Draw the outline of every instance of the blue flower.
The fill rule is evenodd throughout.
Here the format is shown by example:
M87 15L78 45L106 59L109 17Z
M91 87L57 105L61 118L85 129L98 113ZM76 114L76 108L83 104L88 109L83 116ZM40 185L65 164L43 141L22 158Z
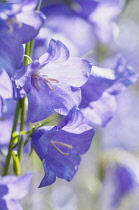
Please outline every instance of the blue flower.
M71 1L72 5L72 8L67 5L63 3L56 1L55 3L42 2L48 6L42 7L41 11L45 14L47 18L37 37L36 41L34 54L34 58L38 58L45 50L45 46L47 45L48 41L51 37L58 39L66 44L70 51L73 56L82 56L87 54L85 53L92 51L96 51L99 43L103 43L108 44L112 42L115 37L114 24L113 24L115 20L123 8L124 0L105 0L101 1L95 0L75 0Z
M15 3L0 3L0 8L1 6L0 13L0 22L1 30L0 37L5 37L5 39L8 39L8 37L12 37L15 38L16 36L16 41L17 39L19 43L25 43L35 38L37 35L43 23L45 18L43 14L42 13L38 11L34 11L34 10L37 6L39 2L39 0L25 0Z
M45 175L39 187L43 187L51 184L56 181L56 177L70 181L74 176L77 170L80 163L81 159L80 155L86 153L90 146L94 135L94 129L89 126L84 122L84 118L80 110L73 107L68 116L65 117L57 126L51 127L42 127L34 132L32 138L32 145L34 149L42 161L45 173Z
M123 0L112 0L114 1L108 0L97 1L95 0L73 0L79 5L76 10L77 13L84 18L93 26L97 36L100 41L100 42L104 43L108 43L107 44L114 39L113 27L113 23L116 18L120 13L124 5L125 1Z
M90 125L96 124L102 126L106 126L106 125L111 119L116 111L117 106L116 104L116 100L115 96L119 94L130 85L136 82L138 78L138 76L133 70L130 66L127 65L122 57L118 57L115 67L113 69L101 68L100 68L93 66L90 78L89 79L84 86L81 87L82 93L82 101L80 105L80 108L84 115L87 121Z
M28 173L24 175L19 177L11 175L6 176L2 177L0 177L0 209L3 210L15 210L13 209L23 210L22 206L21 206L17 200L22 198L25 197L29 190L30 186L31 179L32 177L32 173Z
M104 203L103 202L103 207L104 205L106 209L112 209L118 207L119 203L120 203L124 196L138 188L139 188L139 175L138 158L123 150L111 150L110 152L106 151L111 155L109 160L107 160L107 162L105 170L105 174L103 182L104 183L103 190L102 194L103 194L102 198ZM105 154L106 158L107 154Z
M17 86L22 87L26 91L28 100L28 109L29 119L33 122L37 121L42 120L51 115L55 111L63 115L67 115L70 109L75 105L79 105L81 98L80 91L80 87L86 82L89 77L91 69L91 64L86 60L79 58L73 57L69 57L69 52L65 45L61 41L56 41L52 39L50 42L47 52L41 56L39 60L36 60L17 71L15 75L15 79Z

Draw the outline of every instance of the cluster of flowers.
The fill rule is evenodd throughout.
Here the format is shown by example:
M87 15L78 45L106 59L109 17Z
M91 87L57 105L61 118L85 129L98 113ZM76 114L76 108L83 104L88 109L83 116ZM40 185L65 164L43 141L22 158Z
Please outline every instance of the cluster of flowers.
M57 4L47 5L44 0L40 6L40 0L10 0L7 2L0 3L0 129L0 151L7 150L5 161L2 167L4 171L5 176L0 178L0 209L22 209L16 200L24 197L27 192L32 175L28 173L20 177L8 175L9 164L11 157L15 160L20 159L20 153L23 142L22 133L28 134L27 143L31 138L31 145L41 160L44 168L45 173L44 177L39 186L40 187L47 186L55 182L56 177L71 181L78 169L81 159L81 155L87 152L90 146L95 133L94 129L94 125L105 126L113 116L116 110L116 101L115 96L137 80L138 76L124 60L121 56L118 57L113 68L102 68L95 66L88 60L70 55L70 51L64 43L68 42L70 46L74 46L73 53L77 56L83 54L85 50L89 50L91 36L95 36L97 42L100 40L105 43L112 38L112 24L114 19L120 12L123 5L123 1L110 1L80 0L71 1L71 6L62 3ZM60 119L57 126L38 126L37 122L44 120L55 112L58 113ZM25 97L27 98L28 106L26 127L30 123L37 123L29 132L24 131L25 119ZM80 38L82 35L79 26L81 22L84 26L83 30L87 30L89 45L85 48L86 41ZM53 39L62 32L65 42ZM33 54L31 55L33 41L36 37ZM41 5L42 11L37 10ZM16 185L19 184L17 190ZM112 12L107 13L108 10ZM73 28L77 26L76 30ZM15 149L12 148L16 145Z

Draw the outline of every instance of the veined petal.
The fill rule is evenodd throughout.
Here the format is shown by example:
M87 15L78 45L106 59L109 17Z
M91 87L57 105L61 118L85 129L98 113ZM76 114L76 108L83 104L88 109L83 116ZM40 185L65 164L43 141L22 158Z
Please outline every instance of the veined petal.
M61 82L63 82L67 84L75 87L79 87L83 85L88 79L90 75L92 65L91 67L91 65L88 61L83 59L74 57L71 57L64 62L59 63L51 62L46 65L41 69L41 73L42 75L46 75L51 78L54 78Z
M49 62L56 62L58 63L63 62L67 60L69 56L69 51L67 47L60 41L57 41L53 39L51 39L48 47L47 53L46 53L39 58L39 62L43 65Z
M37 90L32 84L30 92L28 93L27 94L29 106L28 113L30 121L33 122L39 121L44 119L52 114L53 114L54 110L60 114L65 115L67 115L69 111L73 106L78 105L79 105L80 101L80 89L73 88L69 86L69 87L63 84L57 85L59 84L53 84L53 86L54 90L51 90L43 80L40 80L38 83L39 90Z

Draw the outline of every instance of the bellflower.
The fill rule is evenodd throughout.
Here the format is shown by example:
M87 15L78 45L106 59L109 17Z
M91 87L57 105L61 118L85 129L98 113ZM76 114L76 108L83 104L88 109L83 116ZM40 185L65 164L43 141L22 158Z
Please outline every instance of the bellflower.
M36 38L35 46L34 57L37 58L42 55L45 51L45 49L51 37L52 37L61 41L68 47L72 56L82 56L88 52L91 49L96 47L96 36L94 32L94 29L90 23L80 16L72 9L65 4L53 4L46 7L41 10L46 16L47 18L37 37ZM66 22L66 25L63 24Z
M22 198L25 197L29 190L30 186L31 179L32 177L32 173L28 173L24 175L19 177L11 175L5 176L4 177L0 177L0 209L3 210L23 210L22 206L20 204L17 200Z
M103 207L104 205L106 209L112 209L115 207L117 207L125 195L126 195L130 192L138 188L139 186L139 175L138 158L122 150L117 150L116 153L115 153L111 151L113 153L112 156L116 155L116 162L110 163L108 163L108 164L105 171L104 182L103 197L102 197L104 204L103 202Z
M45 14L47 18L36 39L36 43L35 47L34 58L38 58L40 56L44 53L45 47L50 39L52 37L61 41L66 44L70 51L73 56L82 56L91 50L95 51L100 41L101 42L107 44L114 40L115 36L115 27L114 22L117 17L123 8L124 0L112 0L114 1L108 0L99 1L93 0L72 0L71 3L72 7L69 7L68 5L60 3L56 1L56 3L51 3L46 2L47 6L42 8L41 11ZM66 25L63 24L66 22Z
M113 69L100 68L93 66L91 75L89 79L85 85L81 87L82 93L82 101L80 105L81 110L83 113L87 121L90 125L95 124L102 126L105 126L113 116L116 110L116 101L115 96L119 94L130 85L137 81L138 77L138 75L133 71L131 67L127 65L122 57L118 57L116 65Z
M94 28L97 36L100 41L100 42L107 43L108 43L114 39L113 26L113 24L115 20L120 13L124 5L125 1L126 0L112 0L114 1L108 0L97 1L95 0L73 0L80 6L76 7L76 12L88 21Z
M19 43L25 43L35 38L36 35L38 34L39 30L41 27L45 18L43 14L42 13L38 11L34 11L34 10L37 6L39 2L39 0L24 0L17 3L0 3L0 18L1 32L0 37L5 37L6 39L9 37L16 37L16 41L17 39Z
M73 107L68 116L67 116L56 126L52 127L48 126L49 127L42 127L34 132L32 138L32 145L34 149L40 158L43 164L45 175L39 187L43 187L51 184L56 181L56 177L67 180L67 181L71 181L77 170L81 159L80 155L86 153L90 146L94 135L94 129L89 126L84 122L84 118L80 110Z
M38 59L40 60L36 60L16 72L15 77L15 81L17 85L23 88L26 92L28 100L28 111L29 119L33 122L37 121L42 120L51 115L55 111L63 115L67 115L70 109L75 105L79 105L81 99L80 96L80 89L79 87L83 85L87 80L90 74L91 68L91 64L86 60L79 58L69 56L69 52L66 46L60 41L56 41L52 39L50 42L47 52Z

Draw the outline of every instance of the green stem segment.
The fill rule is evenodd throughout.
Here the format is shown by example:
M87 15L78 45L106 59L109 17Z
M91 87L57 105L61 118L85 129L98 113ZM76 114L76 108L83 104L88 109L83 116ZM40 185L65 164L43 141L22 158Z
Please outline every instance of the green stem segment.
M8 152L5 164L3 175L4 176L8 174L9 167L12 154L12 148L14 144L14 139L13 134L16 130L17 125L18 123L18 119L20 108L20 104L18 101L15 114L13 126L12 131L11 137L8 149Z
M24 127L25 117L25 98L24 98L19 101L20 105L21 114L20 119L20 132L23 131L24 131ZM18 146L18 153L17 153L20 161L22 150L22 148L23 136L21 136L20 142Z

